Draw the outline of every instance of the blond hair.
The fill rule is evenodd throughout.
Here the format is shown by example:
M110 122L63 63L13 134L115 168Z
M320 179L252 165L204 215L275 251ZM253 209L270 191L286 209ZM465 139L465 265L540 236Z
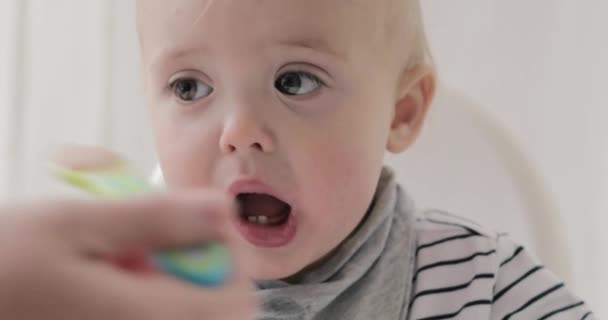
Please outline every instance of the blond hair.
M381 32L385 33L382 38L390 45L396 45L401 47L395 48L399 54L400 58L407 58L402 62L406 68L411 68L421 64L433 64L433 61L424 27L423 18L420 0L386 0L382 1L362 0L357 0L368 5L373 4L375 6L384 4L379 17L375 17L383 20L384 26ZM136 17L138 30L140 29L142 10L142 4L146 0L136 0L137 13ZM204 17L208 10L216 0L210 0L198 16L194 23ZM334 0L325 0L328 1L336 1Z
M400 51L406 59L403 63L408 69L423 64L433 64L433 60L424 26L422 10L420 0L386 0L390 3L387 6L387 15L388 31L392 39L401 46Z

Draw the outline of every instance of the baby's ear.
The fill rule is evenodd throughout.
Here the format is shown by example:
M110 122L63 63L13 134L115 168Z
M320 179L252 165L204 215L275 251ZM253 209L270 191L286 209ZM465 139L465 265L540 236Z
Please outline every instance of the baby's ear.
M400 153L409 147L416 139L422 127L435 92L435 72L432 66L424 64L408 70L403 73L398 89L398 95L395 103L393 117L387 144L387 150L393 153Z

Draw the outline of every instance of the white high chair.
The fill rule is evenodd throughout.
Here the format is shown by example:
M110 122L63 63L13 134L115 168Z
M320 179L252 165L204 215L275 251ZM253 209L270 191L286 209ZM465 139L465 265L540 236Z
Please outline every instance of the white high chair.
M523 151L497 121L484 112L482 108L462 95L444 88L440 88L430 113L428 122L420 138L412 148L400 155L387 155L386 163L395 169L399 181L413 197L419 207L431 207L445 210L474 220L497 231L509 233L515 240L524 244L540 257L544 263L565 281L571 281L571 273L567 247L562 237L565 233L555 206L546 193L545 185L530 166ZM153 183L163 185L162 171L158 166L151 178Z
M527 160L525 152L501 125L472 100L454 91L444 87L439 89L426 125L418 141L405 153L398 155L386 155L386 163L394 168L400 182L413 197L419 207L430 207L445 210L474 220L497 231L509 233L515 240L526 245L553 271L566 281L572 280L568 248L564 239L565 232L555 204L548 195L546 186Z

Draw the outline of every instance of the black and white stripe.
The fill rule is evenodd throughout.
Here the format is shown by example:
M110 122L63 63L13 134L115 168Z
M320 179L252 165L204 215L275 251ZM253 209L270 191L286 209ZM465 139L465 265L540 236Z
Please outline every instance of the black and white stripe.
M473 222L442 211L429 211L417 219L416 230L417 234L416 269L413 277L414 285L409 305L409 320L469 319L549 319L553 320L568 319L595 319L586 304L570 293L564 284L540 263L523 247L512 242L507 234L489 232Z

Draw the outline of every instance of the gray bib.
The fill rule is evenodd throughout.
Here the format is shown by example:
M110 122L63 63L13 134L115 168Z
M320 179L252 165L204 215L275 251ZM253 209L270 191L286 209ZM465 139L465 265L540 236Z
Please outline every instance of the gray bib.
M262 303L260 312L256 319L262 320L347 319L351 320L390 319L406 319L415 259L414 208L412 201L408 198L397 184L393 172L387 168L383 168L372 207L358 228L322 263L303 274L296 284L283 281L259 281L257 294Z

